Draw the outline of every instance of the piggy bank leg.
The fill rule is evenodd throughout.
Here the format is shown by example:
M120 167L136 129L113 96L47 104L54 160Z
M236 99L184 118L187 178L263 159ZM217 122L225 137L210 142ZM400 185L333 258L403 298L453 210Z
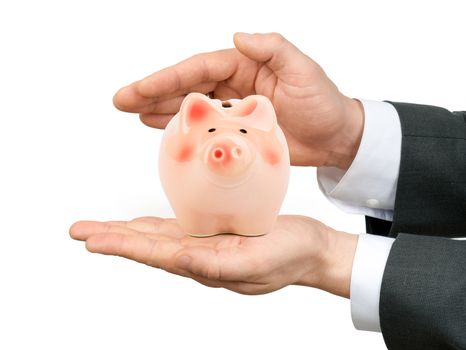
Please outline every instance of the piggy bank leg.
M229 217L203 213L193 211L191 212L185 212L181 214L177 214L177 219L179 224L186 234L195 237L206 237L226 233L231 233L231 217Z
M258 218L255 214L238 216L236 215L224 215L216 213L209 214L192 211L188 212L178 213L177 218L179 224L186 234L195 237L207 237L222 234L233 234L245 236L260 236L269 232L273 227L276 216L272 216L268 218Z
M253 216L244 216L236 218L233 225L234 226L233 230L235 234L245 236L261 236L267 234L273 227L275 219L271 218L269 220L252 215Z

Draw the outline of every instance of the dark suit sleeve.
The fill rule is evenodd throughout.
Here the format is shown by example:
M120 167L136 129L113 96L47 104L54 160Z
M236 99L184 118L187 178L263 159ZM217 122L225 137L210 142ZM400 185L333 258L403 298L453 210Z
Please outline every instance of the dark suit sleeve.
M376 233L380 229L392 237L397 237L390 252L382 281L379 309L381 329L388 349L466 349L466 241L454 240L446 237L466 237L466 116L464 112L451 112L439 107L399 103L392 103L396 109L400 118L402 133L401 157L394 212L393 223L366 218L368 230Z
M466 241L455 240L441 237L435 237L406 234L400 234L395 241L390 252L383 278L381 290L379 309L381 330L388 349L432 350L437 349L466 349Z
M431 106L391 102L397 111L400 119L402 135L401 156L394 211L393 223L373 218L366 218L366 225L369 233L396 237L399 232L406 232L425 235L446 236L451 237L466 236L466 112L450 112L443 108Z

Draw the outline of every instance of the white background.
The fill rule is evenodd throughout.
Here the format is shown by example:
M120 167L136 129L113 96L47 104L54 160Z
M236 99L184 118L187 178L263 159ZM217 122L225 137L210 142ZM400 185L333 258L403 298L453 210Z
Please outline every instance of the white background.
M231 47L234 31L279 32L320 63L342 91L350 96L378 100L386 99L439 105L454 110L465 109L466 54L465 45L466 23L459 2L429 2L327 1L152 1L2 1L0 5L0 177L0 349L267 349L384 349L381 334L356 331L352 326L349 301L310 288L293 286L265 296L244 296L220 289L210 289L189 280L119 258L89 254L82 244L69 239L68 227L78 219L128 219L144 215L170 216L171 212L157 177L157 153L161 132L144 127L135 116L114 110L111 100L113 93L122 86L196 53ZM313 168L294 168L282 212L312 216L335 228L355 233L364 231L363 217L345 215L328 203L318 189Z

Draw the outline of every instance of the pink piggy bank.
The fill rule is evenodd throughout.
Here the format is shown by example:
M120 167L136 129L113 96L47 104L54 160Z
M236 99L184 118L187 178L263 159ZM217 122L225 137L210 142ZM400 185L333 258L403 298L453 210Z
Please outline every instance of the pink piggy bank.
M242 100L232 100L224 102L213 100L199 93L191 93L183 101L179 113L172 118L165 130L160 150L159 171L162 185L176 216L178 223L187 234L194 236L209 236L224 233L230 233L248 236L262 235L270 231L276 219L287 189L290 164L288 148L284 134L278 125L274 109L269 99L259 95L249 96Z

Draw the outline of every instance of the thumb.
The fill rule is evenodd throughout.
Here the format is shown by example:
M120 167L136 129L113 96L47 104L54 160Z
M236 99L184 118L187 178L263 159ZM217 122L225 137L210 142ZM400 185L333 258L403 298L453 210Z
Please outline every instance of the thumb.
M293 71L293 67L297 67L302 72L303 68L307 66L311 66L315 64L309 57L303 54L300 50L278 33L255 34L241 33L234 34L234 43L236 47L242 54L255 61L265 63L273 71L277 73L287 72L288 73Z

